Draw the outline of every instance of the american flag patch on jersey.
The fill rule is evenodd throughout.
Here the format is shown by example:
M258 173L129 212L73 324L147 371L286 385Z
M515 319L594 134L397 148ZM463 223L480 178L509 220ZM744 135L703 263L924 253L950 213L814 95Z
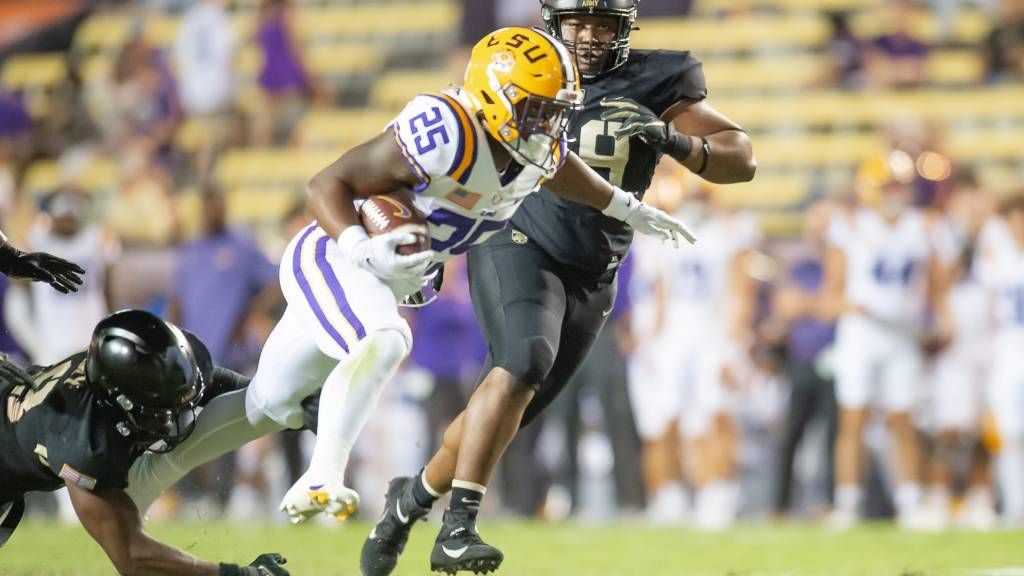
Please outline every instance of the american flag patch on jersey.
M91 491L95 489L97 483L96 479L79 472L67 464L64 464L58 475L67 482L65 483L73 484Z

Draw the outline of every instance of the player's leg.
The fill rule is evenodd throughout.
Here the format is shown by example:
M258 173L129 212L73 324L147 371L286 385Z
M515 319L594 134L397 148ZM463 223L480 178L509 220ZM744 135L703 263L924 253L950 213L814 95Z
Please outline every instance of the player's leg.
M859 324L864 321L856 317L840 321L835 349L836 367L836 398L839 409L838 426L836 437L834 511L829 521L834 529L848 528L860 518L863 495L861 484L862 465L864 454L864 436L868 415L868 405L872 394L873 356L870 352L870 336L863 333Z
M23 498L19 497L10 502L0 503L0 549L9 540L23 517L25 506Z
M318 388L337 362L323 355L308 333L296 311L289 307L264 345L256 375L247 389L229 392L212 399L198 416L195 429L185 441L166 454L146 453L136 460L129 472L129 484L126 491L142 512L164 491L191 470L266 434L299 424L293 419L301 399Z
M296 523L321 510L342 520L356 510L358 496L342 484L352 447L375 408L386 384L392 377L411 350L411 331L398 312L397 301L390 288L378 278L339 255L336 246L319 228L312 228L300 238L294 251L293 272L284 284L290 303L295 303L303 313L322 353L338 361L322 384L317 425L317 439L309 468L286 494L280 506ZM292 398L293 416L301 423L301 398Z
M894 447L895 463L894 467L897 483L894 498L900 522L911 528L927 528L921 515L921 479L920 460L921 454L918 437L911 414L917 395L917 387L922 376L922 367L920 354L914 342L903 342L901 346L893 346L890 355L882 365L880 379L883 407L887 413L887 421Z
M738 359L727 357L724 352L726 348L723 342L711 342L699 352L696 367L695 394L695 424L700 431L700 465L703 469L704 481L696 497L695 520L697 527L708 530L720 530L726 528L734 521L739 505L739 491L735 476L738 441L738 434L730 398L738 377Z
M999 449L996 464L996 471L1002 502L1002 521L1009 526L1024 526L1024 370L1017 359L1011 356L1008 350L999 350L993 369L989 390L989 403L998 433L999 441Z

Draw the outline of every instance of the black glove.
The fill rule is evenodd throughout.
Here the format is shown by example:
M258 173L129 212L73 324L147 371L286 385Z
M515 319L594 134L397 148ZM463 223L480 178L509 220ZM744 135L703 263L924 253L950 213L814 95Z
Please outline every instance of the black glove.
M30 388L34 386L34 382L28 373L8 360L5 354L0 353L0 383L8 383L14 386L26 386Z
M600 103L606 110L600 116L601 120L621 122L622 126L615 132L616 139L637 137L660 153L668 154L679 160L687 158L692 151L693 144L690 138L677 132L670 124L663 121L650 109L628 98L605 98Z
M40 252L34 253L24 253L7 242L0 249L0 271L12 277L44 282L50 284L53 288L62 293L76 292L82 281L79 275L84 274L85 270L75 264L49 254Z
M276 553L270 553L266 554L262 554L247 566L241 567L237 565L223 563L219 565L219 576L291 576L281 565L287 562L284 557Z

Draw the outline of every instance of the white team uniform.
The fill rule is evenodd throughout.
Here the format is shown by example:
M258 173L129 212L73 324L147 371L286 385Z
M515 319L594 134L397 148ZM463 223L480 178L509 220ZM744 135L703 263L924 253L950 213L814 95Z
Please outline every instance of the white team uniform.
M975 276L964 279L952 287L948 296L954 331L953 342L939 354L934 364L934 392L931 396L933 423L937 430L951 429L967 432L978 431L985 402L985 393L991 357L991 333L987 292Z
M46 252L78 264L86 270L82 284L77 292L62 295L46 283L32 283L31 288L33 311L33 322L42 346L31 360L40 365L53 364L87 347L94 328L108 313L105 295L105 276L103 272L116 258L118 250L117 243L110 239L99 226L91 225L85 227L72 237L63 237L41 228L35 228L29 234L28 240L31 250Z
M888 412L907 412L913 406L922 377L922 356L917 338L922 324L927 298L928 267L933 257L948 261L955 257L955 243L946 226L930 226L923 214L916 210L907 210L891 225L875 212L862 208L852 213L844 213L835 217L828 231L828 243L842 251L845 257L845 297L848 302L861 308L863 313L846 313L838 322L835 349L837 399L841 407L855 409L865 407L875 401Z
M263 349L257 374L249 388L249 401L282 425L296 427L301 419L300 400L321 387L330 372L366 334L389 328L400 332L411 346L412 336L408 325L398 312L398 301L408 294L395 294L380 278L348 261L335 242L314 222L294 237L286 249L280 268L280 282L289 307ZM408 165L421 181L413 191L415 206L427 219L432 249L438 253L432 265L438 265L480 243L504 227L526 196L537 190L547 172L539 167L527 166L503 179L496 169L485 135L458 89L415 97L385 129L392 133ZM564 141L547 166L553 171L566 155Z
M660 435L669 422L678 419L686 436L698 436L703 434L715 415L732 409L732 395L721 377L724 366L738 367L742 360L728 333L729 323L734 314L730 301L730 275L735 256L756 246L760 239L757 221L751 216L743 213L715 216L692 229L699 240L698 245L682 250L659 250L649 242L637 243L637 274L644 268L660 268L665 276L667 301L663 328L650 344L634 356L630 384L641 434ZM641 300L639 307L649 306Z
M1004 221L994 220L988 224L982 233L978 261L978 274L992 298L996 334L992 351L994 360L989 382L989 405L993 413L1001 437L1015 440L1024 439L1024 331L1024 248L1017 245Z

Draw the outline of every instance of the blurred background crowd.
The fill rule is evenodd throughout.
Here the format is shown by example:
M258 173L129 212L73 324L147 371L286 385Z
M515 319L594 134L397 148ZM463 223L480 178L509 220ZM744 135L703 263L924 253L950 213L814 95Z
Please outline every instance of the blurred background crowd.
M754 183L715 188L666 164L647 199L696 226L700 245L676 253L639 239L622 273L618 304L586 365L552 411L521 434L502 463L496 503L511 515L603 521L623 517L720 530L738 519L824 518L842 526L853 502L874 518L895 517L910 528L995 527L999 521L1024 523L1024 405L1024 377L993 392L997 334L988 320L994 302L976 267L984 238L1024 238L1024 207L1000 218L996 208L1024 184L1024 0L642 0L634 47L691 50L705 63L710 103L750 131L760 167ZM201 336L218 363L251 375L262 343L283 309L276 264L287 240L310 219L304 208L304 181L346 149L381 130L412 95L458 83L471 44L498 25L540 24L538 3L528 0L178 0L109 2L78 0L0 1L0 220L16 244L71 259L88 269L84 290L70 296L0 278L0 349L27 363L49 364L85 347L95 322L122 307L147 307ZM376 516L388 478L419 469L475 384L486 349L476 326L461 260L451 263L440 300L413 315L416 348L363 435L351 468L368 519ZM850 228L862 208L886 216L920 215L939 272L878 307L901 311L895 330L913 334L914 350L892 347L858 363L837 358L835 318L859 312L835 309L823 266L830 247L847 250L871 233ZM282 519L273 505L304 467L310 434L295 432L260 441L189 476L154 515ZM921 359L890 383L878 411L865 411L855 399L837 403L834 381L891 361L887 356ZM37 514L60 508L39 498ZM848 470L863 460L864 481ZM877 273L904 279L901 268ZM1024 290L1017 305L1024 325Z

